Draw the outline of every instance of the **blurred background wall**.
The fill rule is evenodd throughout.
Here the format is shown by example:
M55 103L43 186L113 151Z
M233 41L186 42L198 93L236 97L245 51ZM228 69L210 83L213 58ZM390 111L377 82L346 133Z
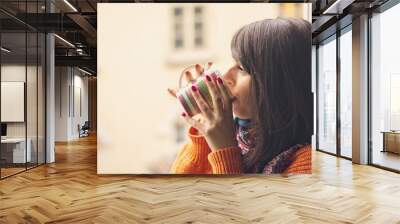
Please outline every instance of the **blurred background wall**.
M97 134L98 138L98 174L124 174L167 173L178 151L189 141L186 134L188 128L182 121L180 114L182 110L177 101L167 94L167 87L178 87L178 80L182 70L191 64L213 62L223 73L233 62L230 49L230 42L233 35L243 25L263 19L281 17L297 17L311 21L311 4L305 3L290 4L264 3L234 4L200 4L196 3L174 4L98 4L98 11L98 112Z

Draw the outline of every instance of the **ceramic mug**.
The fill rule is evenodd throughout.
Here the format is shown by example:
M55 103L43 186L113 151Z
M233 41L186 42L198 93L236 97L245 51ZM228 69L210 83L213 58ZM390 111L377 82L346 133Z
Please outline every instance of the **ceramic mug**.
M208 75L215 80L219 77L221 77L221 73L216 69L211 68L206 70L199 76L196 79L189 82L184 86L182 86L182 80L184 75L187 70L193 69L195 65L192 65L183 70L179 80L179 89L177 93L177 98L185 111L188 115L188 116L192 117L195 115L200 113L200 110L193 96L191 88L192 85L197 85L199 92L206 101L212 108L212 99L208 88L206 82L206 75Z

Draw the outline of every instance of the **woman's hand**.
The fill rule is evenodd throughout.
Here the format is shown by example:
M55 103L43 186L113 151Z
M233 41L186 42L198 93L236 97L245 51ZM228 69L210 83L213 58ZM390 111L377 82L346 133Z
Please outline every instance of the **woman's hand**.
M216 80L207 75L205 80L211 96L213 106L211 107L199 92L197 86L192 86L193 96L199 106L201 113L201 117L197 119L191 118L184 112L182 114L186 122L199 131L205 138L212 151L228 147L237 146L236 136L232 110L232 96L227 86L223 83L223 79L219 78ZM198 77L204 70L200 65L196 65L196 71ZM187 72L186 75L188 81L193 80L191 72ZM176 96L176 91L169 89L170 94Z
M204 72L204 68L202 68L202 66L198 64L195 65L196 73L196 77L193 77L193 76L190 71L186 71L184 75L187 82L194 82L197 78L198 77ZM168 89L169 94L175 98L177 98L177 90L172 88L168 88L167 91ZM212 62L208 62L208 70L212 65L213 64Z

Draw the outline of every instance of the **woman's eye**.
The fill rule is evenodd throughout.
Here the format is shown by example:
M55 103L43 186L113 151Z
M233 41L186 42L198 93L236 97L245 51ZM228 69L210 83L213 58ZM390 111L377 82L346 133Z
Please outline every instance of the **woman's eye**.
M243 67L242 67L239 65L236 67L240 70L244 71Z

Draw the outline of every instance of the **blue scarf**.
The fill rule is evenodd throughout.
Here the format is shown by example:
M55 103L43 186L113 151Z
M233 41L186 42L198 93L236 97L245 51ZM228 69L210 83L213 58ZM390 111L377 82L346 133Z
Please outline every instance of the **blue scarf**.
M242 155L246 153L255 146L254 143L254 137L253 139L254 134L251 129L251 120L249 119L241 119L237 117L235 118L236 134L236 138L238 142L238 144L242 151Z

